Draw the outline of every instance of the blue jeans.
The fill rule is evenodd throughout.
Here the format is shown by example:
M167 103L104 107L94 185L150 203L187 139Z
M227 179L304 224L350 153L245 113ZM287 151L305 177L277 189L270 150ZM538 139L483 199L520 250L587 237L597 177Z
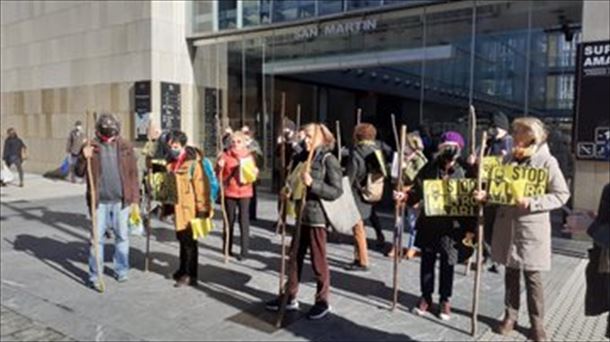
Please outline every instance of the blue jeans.
M104 254L104 244L106 228L112 227L115 237L114 270L117 278L126 277L129 269L129 245L128 218L130 210L129 206L122 208L122 202L116 202L114 203L99 203L98 207L96 211L97 217L97 225L98 247L100 264L103 266ZM89 280L93 283L97 281L97 265L95 255L94 241L92 235L89 259L89 271L90 275Z

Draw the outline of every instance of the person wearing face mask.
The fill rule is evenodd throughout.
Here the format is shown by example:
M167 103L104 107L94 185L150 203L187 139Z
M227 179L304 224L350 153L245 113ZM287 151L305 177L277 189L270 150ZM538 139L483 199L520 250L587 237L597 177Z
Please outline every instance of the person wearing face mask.
M420 280L421 296L417 306L412 310L419 316L428 315L432 305L432 296L434 291L436 259L440 259L440 277L439 286L440 302L439 315L442 320L449 320L451 316L451 307L450 302L453 288L454 266L458 261L459 251L458 247L466 234L472 234L475 224L471 218L440 216L427 216L423 209L416 222L417 234L415 240L415 246L421 250ZM458 160L464 145L464 140L458 132L448 131L441 135L438 150L433 159L419 173L408 196L407 204L413 206L419 204L423 197L423 180L448 179L460 179L469 176ZM395 199L400 200L404 197L395 195Z
M115 240L114 269L116 280L123 283L128 280L129 262L129 244L128 217L133 207L139 205L140 197L136 157L131 143L120 136L120 123L114 115L109 113L104 113L99 116L95 126L96 137L90 144L83 147L75 167L75 173L77 177L84 177L87 173L87 158L91 159L91 169L92 180L87 182L87 203L91 211L96 210L100 260L104 260L104 238L107 227L111 227L114 231ZM94 247L91 245L89 259L89 281L91 286L98 291L102 290L97 278L97 266ZM91 183L95 184L96 208L92 208L90 203Z
M179 268L173 275L175 282L175 287L196 286L198 277L198 245L197 240L193 238L193 232L190 221L196 218L209 218L212 213L212 206L209 193L210 189L201 161L201 157L196 148L186 145L188 138L184 132L177 130L173 130L168 133L167 139L170 155L167 166L168 171L176 179L176 202L173 207L174 219L176 234L180 247L179 258L180 262Z
M546 140L547 134L544 125L538 118L524 117L515 120L512 125L513 131L514 147L511 156L505 161L510 164L538 168L548 169L548 180L546 194L534 197L520 198L515 206L502 205L497 208L492 240L492 260L506 267L505 278L505 316L501 323L493 329L497 334L508 335L514 329L518 318L520 299L520 276L524 275L527 294L527 300L531 326L529 338L535 341L546 341L547 337L543 324L544 320L544 299L542 279L542 272L550 270L551 264L551 228L550 211L561 207L568 201L570 194L568 187L557 161L550 153ZM487 195L485 191L475 192L475 198L480 201L486 201Z
M85 134L82 127L82 122L79 120L75 122L74 127L70 132L66 144L66 153L68 154L69 166L69 178L72 183L76 182L74 171L74 167L79 155L85 141Z
M253 184L244 182L240 176L240 166L243 159L251 158L251 152L247 146L247 137L239 131L232 134L231 141L231 147L220 155L217 161L216 170L219 180L223 182L225 194L225 208L228 218L228 226L224 231L229 233L229 249L228 254L233 256L232 248L233 244L233 228L236 218L236 211L239 206L239 217L241 248L240 254L237 260L244 260L248 258L249 244L249 227L250 223L249 210L249 204L253 194ZM253 171L258 175L258 168Z

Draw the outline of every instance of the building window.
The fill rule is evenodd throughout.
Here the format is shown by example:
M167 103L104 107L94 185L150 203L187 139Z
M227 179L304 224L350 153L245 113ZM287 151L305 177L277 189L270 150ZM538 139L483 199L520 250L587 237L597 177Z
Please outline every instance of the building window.
M316 5L316 0L286 0L282 1L273 1L273 22L281 22L294 20L304 18L312 17L316 15L315 11Z
M261 11L260 7L261 3L257 0L253 0L249 1L242 1L243 15L243 27L254 26L260 24L261 18Z
M347 0L348 10L355 9L370 7L376 6L380 6L383 2L380 0Z
M237 27L237 0L224 0L222 1L218 1L218 23L219 29L231 29Z
M343 7L344 5L343 0L327 0L323 1L319 1L317 5L318 5L318 14L320 15L324 15L338 13L343 11Z

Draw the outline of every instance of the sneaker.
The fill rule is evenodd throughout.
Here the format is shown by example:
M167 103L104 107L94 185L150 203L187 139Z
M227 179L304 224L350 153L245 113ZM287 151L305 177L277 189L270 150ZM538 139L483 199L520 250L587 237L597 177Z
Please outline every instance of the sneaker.
M331 312L331 307L328 303L322 302L317 302L309 311L307 315L308 318L312 320L317 320L322 318L326 316L327 314Z
M100 293L102 293L104 292L104 288L102 284L100 282L96 281L92 281L89 283L89 287Z
M275 299L267 302L265 305L266 310L275 312L279 311L281 304L282 297L279 297ZM299 309L299 303L296 299L292 299L286 303L286 310L289 311L295 311Z
M121 276L117 276L116 281L120 283L124 283L128 281L128 276L126 275L119 275Z
M507 336L514 330L516 325L516 321L513 319L509 318L505 314L505 316L501 323L494 327L493 330L496 334Z
M190 286L192 282L190 277L186 275L184 275L178 279L174 285L174 287L178 288L183 287Z
M178 281L184 274L182 271L178 270L172 274L172 278L174 281Z
M449 301L441 301L440 306L440 311L439 316L441 320L445 321L449 321L451 318L451 306Z
M369 269L369 267L365 265L361 265L359 262L355 261L354 262L349 264L344 267L344 270L349 271L368 271Z
M413 308L413 313L414 313L419 316L423 316L427 314L429 311L431 305L431 301L428 300L422 297L422 299L421 297L417 306Z
M493 263L488 269L489 272L498 274L499 272L498 265L495 263Z

